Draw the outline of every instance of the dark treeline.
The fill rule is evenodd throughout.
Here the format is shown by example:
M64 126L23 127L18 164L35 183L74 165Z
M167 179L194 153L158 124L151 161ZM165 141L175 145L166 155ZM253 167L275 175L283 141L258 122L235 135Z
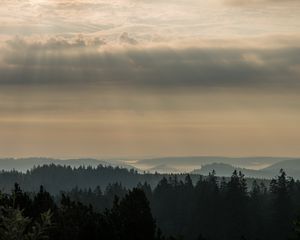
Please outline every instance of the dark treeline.
M267 185L262 182L253 181L250 187L247 182L242 173L235 171L232 175L230 179L221 179L216 177L214 172L207 177L202 177L194 184L189 175L186 176L184 180L179 180L176 175L168 178L163 178L153 190L148 183L140 184L137 187L143 190L150 202L151 209L159 227L161 228L163 233L169 235L182 236L186 239L197 239L200 235L204 239L267 239L279 240L292 238L294 230L294 221L300 213L300 182L286 176L285 172L281 171L279 176L275 178ZM103 194L99 188L82 190L75 188L67 194L71 199L93 205L97 209L103 209L103 207L109 207L114 195L123 196L128 191L119 184L114 184L107 187Z
M31 193L24 193L17 184L12 194L1 194L1 201L2 211L0 232L10 227L2 227L12 223L18 214L12 209L22 209L21 215L29 219L24 232L33 235L47 236L51 239L125 239L139 240L146 239L164 239L164 236L173 236L173 239L202 240L266 239L279 240L300 239L299 220L297 223L300 207L300 182L286 176L285 171L280 171L279 176L273 179L268 186L263 183L254 181L249 187L243 174L235 171L229 179L218 179L213 172L207 177L201 177L194 184L190 176L186 175L185 179L180 179L175 175L171 177L162 179L154 189L148 183L138 184L133 190L129 190L117 183L108 185L103 191L100 187L83 189L77 188L62 193L54 199L51 195L42 188L37 194ZM46 214L51 214L51 218Z
M10 192L13 187L15 182L18 182L22 189L28 191L38 191L41 184L52 194L57 194L63 190L70 190L76 186L81 189L88 188L94 188L98 186L104 188L111 183L122 182L123 186L129 188L133 188L140 182L147 182L152 186L156 186L163 176L168 176L166 175L146 173L142 174L133 169L129 170L125 168L106 166L100 165L96 167L86 166L76 167L64 166L51 164L49 165L37 166L32 169L25 172L25 173L17 171L0 171L0 190L4 192ZM185 178L183 174L180 178Z
M119 182L125 187L131 189L141 182L147 182L152 188L156 186L163 177L169 178L173 174L162 174L140 173L133 169L129 170L125 168L105 166L100 165L96 167L85 166L79 167L73 167L50 164L36 167L23 173L18 171L0 171L0 191L9 193L14 186L15 181L19 184L24 191L31 191L35 192L39 190L40 185L43 185L47 191L54 195L58 194L62 191L69 191L76 186L81 189L101 187L101 189L105 189L109 184ZM194 183L199 179L199 174L191 174L190 176ZM178 180L182 180L183 181L187 174L176 174ZM247 179L248 183L252 184L253 179ZM268 179L263 181L268 184Z

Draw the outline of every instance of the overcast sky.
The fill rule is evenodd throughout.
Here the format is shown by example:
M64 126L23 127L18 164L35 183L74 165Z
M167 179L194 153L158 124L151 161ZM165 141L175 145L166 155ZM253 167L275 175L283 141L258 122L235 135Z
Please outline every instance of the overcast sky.
M0 157L46 156L53 157L128 157L202 155L244 156L300 156L300 2L295 0L101 0L0 0Z

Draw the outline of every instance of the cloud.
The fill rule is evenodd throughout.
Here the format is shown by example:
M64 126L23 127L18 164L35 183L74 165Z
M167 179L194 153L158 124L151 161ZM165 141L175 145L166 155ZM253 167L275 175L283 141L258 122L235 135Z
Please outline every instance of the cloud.
M43 38L38 39L36 38L31 39L19 37L16 37L12 39L7 41L8 47L13 50L22 50L26 49L26 51L32 50L33 51L45 51L49 50L53 51L58 50L63 50L83 48L90 47L99 47L106 44L105 40L101 39L98 37L84 37L78 34L77 36L70 38L57 37Z
M122 44L123 43L134 45L138 44L138 41L131 37L129 35L127 32L123 32L119 38L119 40Z
M191 39L197 36L212 36L219 37L242 36L250 36L268 33L292 33L299 32L298 22L300 21L300 4L289 4L282 0L213 0L209 1L205 0L171 0L154 1L118 0L114 1L94 0L64 0L40 1L28 0L24 1L12 0L3 0L0 5L1 40L5 34L10 37L15 35L28 36L35 34L53 36L58 35L69 36L79 34L99 34L105 37L107 42L120 42L127 44L132 44L155 41L165 42L181 39ZM261 9L260 7L248 9L242 8L234 8L223 5L224 1L229 4L239 5L260 2L283 2L275 7ZM290 0L295 3L300 1Z
M288 41L278 40L279 44L267 48L263 45L231 43L227 47L225 41L222 48L217 45L180 45L119 46L104 45L103 41L96 38L88 39L80 38L69 41L65 40L51 39L43 41L32 41L18 38L8 41L3 51L2 63L0 67L1 73L0 85L78 85L96 84L105 88L132 88L145 89L149 88L160 89L191 88L203 89L208 88L281 88L300 89L300 47Z
M264 4L268 3L269 4L273 3L280 4L280 3L285 4L291 2L299 2L296 0L225 0L223 1L227 4L234 5L247 5L260 4Z

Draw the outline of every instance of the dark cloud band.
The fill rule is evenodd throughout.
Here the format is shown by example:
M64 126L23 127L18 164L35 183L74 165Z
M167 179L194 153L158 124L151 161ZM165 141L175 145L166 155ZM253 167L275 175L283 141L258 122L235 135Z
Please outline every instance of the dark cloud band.
M96 84L104 87L155 88L167 88L190 87L194 88L217 87L261 87L272 88L276 87L291 88L300 87L300 47L294 46L285 46L269 48L232 46L224 48L216 47L193 47L189 46L169 47L140 47L142 46L112 48L103 46L104 42L98 39L91 40L79 40L68 42L64 40L60 41L56 40L47 41L43 43L29 42L19 40L9 41L3 52L0 84L5 85L37 85L44 84L48 85L81 84Z

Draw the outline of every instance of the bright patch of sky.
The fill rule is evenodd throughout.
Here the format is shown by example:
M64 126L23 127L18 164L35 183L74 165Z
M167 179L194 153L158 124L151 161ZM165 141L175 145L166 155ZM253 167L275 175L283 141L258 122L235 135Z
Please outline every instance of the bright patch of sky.
M193 38L216 37L252 36L270 34L293 34L300 31L300 3L296 1L266 1L262 3L241 4L244 2L217 0L165 0L161 1L139 0L115 0L111 1L95 0L18 0L2 0L0 4L0 21L1 35L11 36L18 35L60 35L67 36L77 34L95 34L110 41L119 41L119 36L125 32L140 42L160 42Z

